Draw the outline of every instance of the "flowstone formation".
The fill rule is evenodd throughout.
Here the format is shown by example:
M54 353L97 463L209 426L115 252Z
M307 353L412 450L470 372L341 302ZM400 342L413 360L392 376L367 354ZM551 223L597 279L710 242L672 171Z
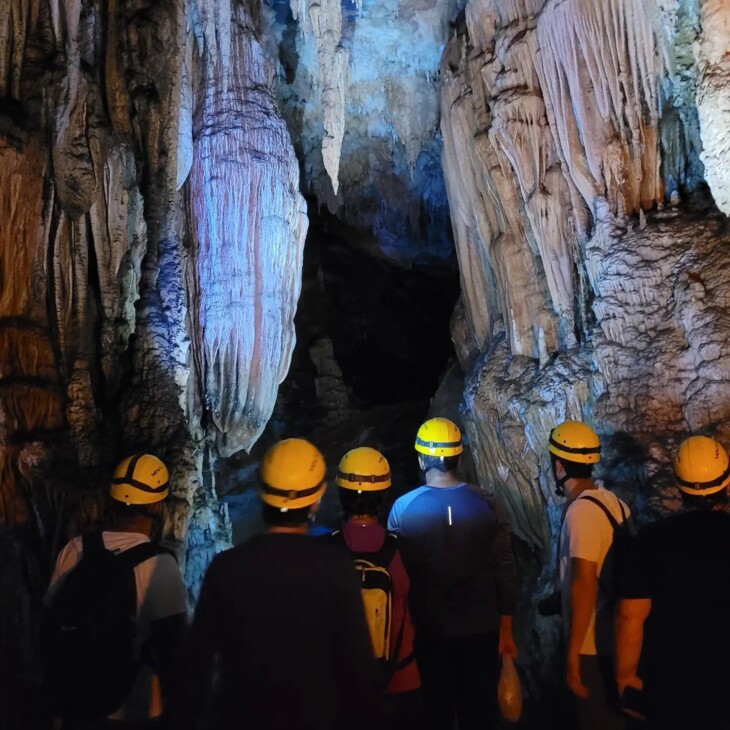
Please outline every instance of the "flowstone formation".
M0 7L0 202L4 225L0 237L0 585L0 635L5 636L0 658L2 689L0 716L12 717L21 695L15 681L32 681L38 664L34 653L37 607L55 555L69 533L101 521L110 472L117 460L139 449L156 453L170 465L172 493L163 534L177 550L193 595L214 552L230 540L228 520L216 497L212 470L218 456L251 447L265 425L290 362L307 220L291 141L276 106L257 29L258 5L244 2L68 0L64 2L9 0ZM17 717L6 726L26 727Z
M725 77L730 36L724 3L545 0L470 0L442 59L441 106L445 172L461 272L463 305L454 316L452 332L467 380L464 418L481 479L495 488L523 545L546 566L526 588L522 643L530 665L529 682L561 674L551 663L556 621L537 617L530 598L552 591L552 573L547 567L559 531L561 504L554 494L546 445L551 427L570 417L596 425L605 447L598 476L630 502L640 522L677 507L678 496L671 483L670 467L678 440L703 428L730 438L728 274L728 221L706 193L703 172L718 205L725 211L728 137L722 100L730 87Z

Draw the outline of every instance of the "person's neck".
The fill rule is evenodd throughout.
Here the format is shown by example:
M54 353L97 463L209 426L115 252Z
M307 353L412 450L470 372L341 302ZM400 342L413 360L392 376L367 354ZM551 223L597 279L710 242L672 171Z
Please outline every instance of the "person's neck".
M306 535L308 530L307 525L290 526L269 526L266 531L269 534L297 534Z
M431 487L444 488L462 485L463 481L457 478L456 475L451 472L442 472L437 469L430 469L425 475L426 485Z
M377 517L370 515L352 515L347 518L346 523L349 524L372 524L377 523Z
M154 520L151 516L145 515L136 515L133 517L127 517L117 522L114 526L110 528L110 531L119 532L139 533L151 538L154 526Z
M588 490L594 490L598 488L591 478L582 478L578 479L574 478L572 479L568 479L565 486L566 492L568 495L568 501L572 502L576 499L584 492Z

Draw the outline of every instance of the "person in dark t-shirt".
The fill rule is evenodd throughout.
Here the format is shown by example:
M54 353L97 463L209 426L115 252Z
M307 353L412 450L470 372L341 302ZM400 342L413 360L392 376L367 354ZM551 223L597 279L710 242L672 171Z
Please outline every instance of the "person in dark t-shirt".
M499 675L499 655L504 654L516 658L517 650L511 631L516 599L516 577L510 536L506 523L499 518L493 498L483 490L460 481L456 475L459 454L463 452L460 431L454 423L445 418L434 418L425 422L419 430L415 446L427 484L402 496L394 503L388 521L388 529L398 535L401 553L411 581L411 608L416 634L416 655L420 668L428 727L437 730L451 730L457 718L460 730L489 730L496 721L497 682Z
M346 550L306 535L307 520L325 491L325 463L320 453L309 441L288 439L273 446L263 459L261 496L267 532L215 557L206 573L189 638L174 727L261 730L334 730L371 727L378 702L378 677L355 570Z
M730 460L726 451L717 441L705 436L692 436L680 445L674 467L676 480L687 510L648 526L640 533L634 553L621 572L620 593L617 622L617 681L625 709L630 714L645 714L651 729L694 728L698 730L722 730L730 728L730 713L726 697L730 674L726 659L730 652L730 634L724 629L730 610L730 516L723 511L727 503L730 480Z

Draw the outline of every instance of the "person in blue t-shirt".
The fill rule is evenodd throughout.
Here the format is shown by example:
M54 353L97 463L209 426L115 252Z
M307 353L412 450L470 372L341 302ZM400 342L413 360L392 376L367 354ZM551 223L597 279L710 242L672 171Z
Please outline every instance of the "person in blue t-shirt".
M439 730L452 730L457 717L460 730L485 729L495 726L497 712L497 685L500 667L499 656L505 654L516 659L517 651L512 632L517 583L510 536L507 525L500 517L492 496L478 487L463 482L456 475L459 457L463 450L460 430L446 418L434 418L425 422L418 431L415 447L427 483L395 500L388 521L388 529L398 535L401 553L411 580L410 602L416 633L416 654L421 671L423 692L430 727Z

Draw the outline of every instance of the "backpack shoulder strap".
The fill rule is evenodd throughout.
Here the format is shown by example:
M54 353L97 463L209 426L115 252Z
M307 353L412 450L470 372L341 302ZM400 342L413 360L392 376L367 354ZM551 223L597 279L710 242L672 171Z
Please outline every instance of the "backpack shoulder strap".
M618 528L620 523L618 522L607 507L599 500L593 497L586 495L579 498L593 503L599 507L604 513L608 519L614 531ZM624 515L623 506L620 504L622 515Z
M388 569L398 549L398 540L397 536L391 533L387 533L382 547L376 552L371 555L371 560Z
M82 559L87 556L92 557L106 550L103 539L102 531L96 530L91 532L83 533L81 537L82 543Z
M133 569L143 562L158 555L166 553L171 554L167 549L155 543L149 542L145 542L134 546L124 551L116 556L119 567Z

